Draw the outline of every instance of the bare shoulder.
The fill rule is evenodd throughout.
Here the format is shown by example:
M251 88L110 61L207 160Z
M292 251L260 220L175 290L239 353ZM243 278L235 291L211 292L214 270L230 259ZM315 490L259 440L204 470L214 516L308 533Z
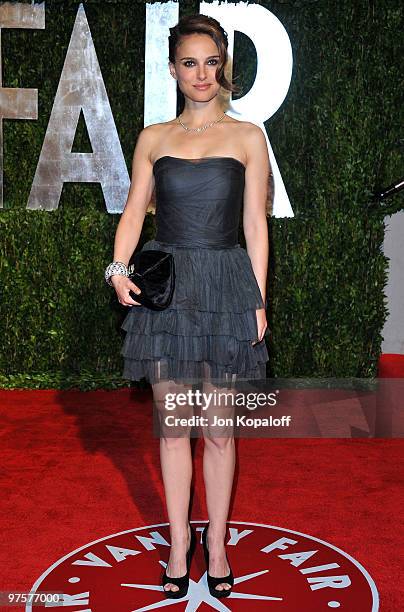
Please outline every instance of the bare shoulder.
M174 120L170 120L172 121L158 123L149 125L143 128L139 134L138 138L142 138L144 140L152 140L158 138L174 124Z
M263 129L255 123L245 121L243 127L243 144L247 161L246 166L251 169L256 168L257 172L260 168L262 172L265 168L269 172L271 172L268 147L266 138Z
M247 156L257 147L262 149L266 146L266 142L265 137L263 131L259 126L252 122L248 121L242 121L232 118L232 123L236 124L235 125L237 131L238 130L237 136L237 140L241 139L245 148L245 153Z
M156 146L162 139L166 138L175 120L153 124L144 127L139 133L137 139L135 150L139 151L143 158L147 158L151 161L153 156L153 152Z
M225 123L232 123L238 126L239 129L244 131L246 135L250 133L259 130L257 131L262 131L260 127L253 123L249 121L239 120L229 116L229 120Z
M159 132L170 127L178 121L177 118L175 118L165 122L160 122L153 124L151 124L145 127L144 130L148 130L150 133L153 132Z
M246 121L243 122L244 126L245 137L251 147L252 146L267 144L265 138L262 128L255 124L251 122Z
M269 161L268 146L263 129L259 126L251 122L245 122L243 141L247 158L247 166L249 161L254 161L261 165L265 163L269 165Z

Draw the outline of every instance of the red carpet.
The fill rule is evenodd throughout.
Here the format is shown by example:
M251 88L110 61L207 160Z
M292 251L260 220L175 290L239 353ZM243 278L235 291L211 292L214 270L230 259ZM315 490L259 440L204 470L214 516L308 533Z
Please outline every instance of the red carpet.
M385 378L404 378L404 355L398 354L391 354L387 353L381 355L378 365L378 376Z
M151 395L148 391L123 389L115 392L0 391L2 500L1 590L29 591L45 570L65 555L94 541L122 532L167 523L159 464L159 440L153 437ZM385 612L397 612L403 608L400 553L402 539L403 473L403 440L365 439L346 440L290 439L237 439L236 479L229 520L237 529L252 528L244 523L271 526L317 538L347 553L363 566L375 582L380 598L380 609ZM89 603L82 599L69 610L123 611L139 609L165 599L157 590L136 586L121 586L123 582L157 584L163 565L156 565L153 579L131 573L117 576L113 572L124 570L124 563L137 563L136 556L128 556L128 536L121 536L108 551L108 561L114 552L114 568L105 559L106 546L87 557L86 563L98 566ZM283 600L224 599L224 610L280 610L312 612L338 607L326 601L343 599L342 589L318 589L308 588L319 572L306 577L295 561L296 593L300 588L310 604L303 606L284 591L290 587L273 580L284 570L291 571L291 560L277 559L252 581L240 582L233 590L243 593L282 594ZM199 528L207 518L203 489L201 457L204 440L192 439L195 451L194 491L191 518ZM84 581L72 591L68 590L88 568L70 564L64 583L55 582L63 592L85 593L89 590ZM352 587L345 592L359 598L354 606L341 605L340 610L352 612L370 611L368 592L361 601L355 590L363 587L351 566ZM233 567L236 558L232 549L228 556L236 576L251 572L249 551L237 557L238 567ZM100 598L104 581L114 578L122 594L122 601ZM194 581L199 580L205 570L200 549L190 574ZM302 567L336 562L329 554L313 558ZM306 541L300 551L321 551L321 545ZM167 527L143 529L142 535L160 531L167 538ZM165 562L168 557L168 547L156 545L157 552ZM276 551L278 556L290 554L293 548L289 544ZM342 567L324 572L333 575L345 574L347 569ZM213 610L212 606L202 601L197 610ZM263 567L261 556L253 569L259 572ZM185 610L185 603L174 603L174 610ZM251 537L261 537L259 527ZM264 591L271 578L271 588ZM275 540L266 536L265 543ZM291 539L290 531L283 535Z

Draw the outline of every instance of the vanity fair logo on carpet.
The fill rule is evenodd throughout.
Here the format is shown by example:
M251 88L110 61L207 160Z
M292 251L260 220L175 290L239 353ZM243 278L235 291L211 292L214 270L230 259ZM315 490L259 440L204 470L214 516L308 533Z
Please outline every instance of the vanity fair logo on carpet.
M175 609L191 611L202 609L241 611L261 611L316 612L339 609L346 612L376 612L379 608L379 598L375 583L365 568L350 555L332 544L305 534L269 525L240 522L229 522L225 540L227 556L232 568L235 580L231 596L221 600L211 597L207 586L206 569L200 535L206 522L192 521L197 533L197 547L192 561L188 594L181 600L168 600L162 591L161 578L169 556L169 527L167 523L138 528L107 536L79 548L57 561L38 578L32 588L31 593L42 591L63 593L63 601L57 606L83 612L121 612L155 610L175 603ZM27 605L25 610L30 611L32 606Z

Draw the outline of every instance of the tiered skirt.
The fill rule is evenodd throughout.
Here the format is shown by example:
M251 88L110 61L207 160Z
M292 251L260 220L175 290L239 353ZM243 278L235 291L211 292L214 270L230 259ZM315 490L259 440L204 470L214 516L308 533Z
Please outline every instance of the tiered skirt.
M247 251L239 245L228 248L204 248L174 245L151 240L144 244L142 250L161 250L173 253L175 265L175 287L173 297L169 307L162 311L154 311L143 306L131 306L121 326L126 333L121 351L124 360L123 379L138 380L144 378L152 384L165 380L183 383L211 379L218 384L226 384L237 380L266 379L266 363L269 357L265 339L252 345L258 338L256 310L264 307L261 295Z

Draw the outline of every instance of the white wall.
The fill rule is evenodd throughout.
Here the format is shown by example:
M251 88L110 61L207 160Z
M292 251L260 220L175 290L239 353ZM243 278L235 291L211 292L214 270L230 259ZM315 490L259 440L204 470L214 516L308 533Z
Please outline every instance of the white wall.
M384 327L382 333L384 339L382 345L382 353L404 354L404 211L400 211L386 218L386 230L383 248L384 254L388 257L390 261L388 282L385 288L386 304L390 313L387 319Z

